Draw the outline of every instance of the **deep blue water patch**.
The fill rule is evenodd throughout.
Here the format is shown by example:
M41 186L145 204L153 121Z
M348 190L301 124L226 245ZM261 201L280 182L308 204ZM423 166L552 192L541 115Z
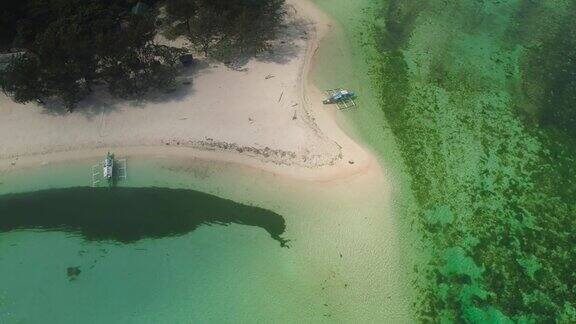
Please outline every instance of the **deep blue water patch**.
M148 238L160 238L187 234L202 225L216 224L227 225L234 223L244 225L261 227L283 246L287 246L287 240L281 237L285 230L285 221L283 217L269 210L241 204L204 193L190 190L158 188L91 188L81 187L75 188L46 190L27 193L9 194L0 196L0 232L29 229L52 231L64 231L82 234L85 239L93 241L111 240L123 243L131 243Z

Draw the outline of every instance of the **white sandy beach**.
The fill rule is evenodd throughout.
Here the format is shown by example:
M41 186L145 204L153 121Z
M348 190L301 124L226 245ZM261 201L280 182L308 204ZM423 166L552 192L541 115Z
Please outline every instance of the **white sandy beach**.
M66 113L63 107L54 107L50 111L36 104L18 105L4 95L0 95L0 171L67 160L99 159L107 150L123 156L150 155L190 156L246 164L277 173L316 179L327 179L355 173L374 163L373 158L343 133L334 121L335 107L322 105L323 94L310 83L307 77L320 41L330 28L330 19L307 0L289 0L286 26L273 47L272 53L252 59L239 69L232 69L221 64L199 59L193 68L183 72L179 89L169 94L159 94L141 102L116 100L99 91L83 101L73 113Z
M286 216L288 236L293 240L289 254L296 273L303 274L298 279L313 289L315 299L330 303L323 306L335 314L333 320L343 322L411 322L409 288L405 281L397 222L392 213L392 188L388 173L370 151L350 138L338 125L336 116L343 113L334 107L322 105L323 93L311 83L308 73L312 70L320 41L332 28L332 20L309 0L286 0L291 8L286 30L277 42L273 55L251 60L238 71L219 64L203 61L181 78L192 75L191 85L184 84L174 93L140 103L113 100L100 94L92 96L73 113L51 113L35 105L19 105L0 94L0 175L5 171L10 176L34 171L22 170L48 164L58 165L55 171L67 164L58 162L80 160L99 161L109 150L122 157L143 157L160 160L158 173L127 179L130 186L168 186L179 185L247 204L264 207ZM27 184L7 179L8 188L25 188ZM34 187L44 188L50 185L36 180Z

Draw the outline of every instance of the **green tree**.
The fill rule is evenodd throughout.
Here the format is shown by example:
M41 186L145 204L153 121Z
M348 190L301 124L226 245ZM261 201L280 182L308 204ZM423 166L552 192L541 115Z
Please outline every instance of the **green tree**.
M182 51L171 47L158 45L153 42L156 31L153 17L149 15L130 15L131 4L127 1L98 0L64 0L56 1L30 0L16 19L18 27L12 42L24 48L27 54L24 58L15 60L3 74L1 86L6 93L12 96L16 101L23 102L34 100L40 96L51 96L61 99L68 109L72 109L80 100L90 93L95 83L106 83L112 94L124 97L137 97L152 89L169 90L175 85L177 55Z
M169 17L173 20L184 22L188 35L192 35L192 32L190 24L190 19L195 16L197 10L197 6L195 1L191 0L168 0L166 3L166 11Z
M0 73L0 86L5 94L11 97L16 103L25 103L36 99L46 94L43 90L44 88L41 84L40 77L41 69L40 69L38 60L30 55L22 55L13 59L6 69L6 70Z
M172 0L168 2L167 10L171 20L177 23L185 23L187 32L185 34L195 46L207 56L216 52L226 54L218 56L222 58L235 54L250 52L256 52L267 48L267 42L274 38L278 27L282 21L284 0Z

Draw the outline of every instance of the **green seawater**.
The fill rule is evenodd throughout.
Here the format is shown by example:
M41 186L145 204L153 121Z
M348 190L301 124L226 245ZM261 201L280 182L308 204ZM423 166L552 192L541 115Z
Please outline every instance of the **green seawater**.
M407 284L401 278L400 251L395 248L398 240L393 221L381 207L382 195L376 192L352 190L347 182L325 186L294 180L278 181L274 174L207 161L140 158L128 160L128 179L111 188L89 189L91 161L46 165L39 168L16 170L0 174L0 322L5 323L91 323L286 322L373 322L384 318L398 322L410 322L412 316Z
M291 322L312 318L321 319L326 307L310 293L310 289L297 272L285 235L285 219L277 213L192 190L190 186L202 184L202 176L186 189L168 189L179 185L176 180L187 181L182 176L160 168L156 162L137 161L130 165L135 179L115 188L76 187L88 183L89 165L77 163L2 174L0 205L0 323L154 323L287 321Z
M280 247L260 230L239 225L226 226L203 226L191 234L157 239L144 239L126 245L111 240L97 241L86 241L81 235L60 231L21 230L2 234L0 241L3 251L0 258L2 285L0 295L1 307L0 322L5 323L154 323L169 321L177 324L193 321L238 322L275 319L280 320L298 318L289 311L298 304L297 309L305 310L308 305L305 301L297 299L299 288L293 272ZM74 268L80 270L78 275L68 273Z
M402 221L411 223L411 231L421 244L412 260L414 270L411 274L418 291L415 312L421 322L507 323L576 322L576 308L574 267L576 259L574 214L576 210L576 149L574 133L576 126L576 61L575 57L576 31L573 25L576 1L544 1L512 0L508 1L470 0L444 1L392 0L340 1L316 0L318 4L337 19L341 32L330 40L331 44L348 42L350 49L334 46L330 56L331 73L319 73L318 82L343 84L359 90L362 108L349 114L350 126L380 157L383 164L393 168L398 185L396 210ZM391 137L387 140L377 133ZM374 128L380 122L381 130Z

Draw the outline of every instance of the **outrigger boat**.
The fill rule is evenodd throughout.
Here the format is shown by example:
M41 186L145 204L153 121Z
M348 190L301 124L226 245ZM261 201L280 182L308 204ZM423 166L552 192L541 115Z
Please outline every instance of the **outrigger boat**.
M355 93L346 89L339 88L337 89L331 89L325 91L327 98L323 100L323 104L336 104L340 110L351 108L357 106L353 99L357 98Z
M106 182L110 186L114 185L117 180L123 180L127 178L127 166L126 159L115 160L114 154L108 152L105 159L100 163L92 166L92 186L94 187L99 186L101 182Z

